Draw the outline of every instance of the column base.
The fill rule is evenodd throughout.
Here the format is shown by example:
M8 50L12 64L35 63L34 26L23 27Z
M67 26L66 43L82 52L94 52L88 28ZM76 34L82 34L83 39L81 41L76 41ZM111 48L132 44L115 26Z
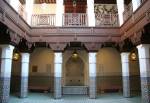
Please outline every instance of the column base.
M91 99L96 99L96 98L95 94L91 95L88 97Z
M90 77L89 80L90 78L89 91L89 98L92 99L96 99L96 77Z
M9 101L10 85L10 78L7 78L3 77L5 78L0 77L0 103L8 103Z
M18 97L22 98L26 98L28 94L28 77L21 77L21 83L20 92L20 96Z
M141 89L142 99L142 103L150 103L150 77L141 77Z
M54 98L57 99L61 99L62 95L62 91L61 82L61 77L55 77L54 86Z
M126 98L130 98L131 97L130 88L130 77L128 76L123 76L123 96Z

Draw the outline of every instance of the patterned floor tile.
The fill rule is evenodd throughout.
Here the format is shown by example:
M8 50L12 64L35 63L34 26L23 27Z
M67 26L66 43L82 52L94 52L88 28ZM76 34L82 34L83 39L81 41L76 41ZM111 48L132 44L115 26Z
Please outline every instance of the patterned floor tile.
M123 98L122 94L114 93L104 94L98 95L96 99L88 99L90 98L86 95L63 95L62 99L53 99L53 96L51 94L45 93L29 93L28 97L23 99L19 98L16 96L15 95L11 95L9 103L141 103L140 100L141 102L140 96L136 96L131 98Z

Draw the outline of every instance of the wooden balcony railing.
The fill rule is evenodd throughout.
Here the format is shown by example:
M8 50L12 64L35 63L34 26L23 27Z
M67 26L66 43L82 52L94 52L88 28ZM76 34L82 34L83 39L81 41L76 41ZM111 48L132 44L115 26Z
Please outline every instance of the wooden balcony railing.
M32 26L55 26L56 22L56 18L55 14L34 14L33 16L32 14L31 25Z
M125 9L123 13L123 20L126 21L133 13L133 9L132 2L130 2L125 8Z
M18 12L23 19L26 20L27 16L27 14L24 7L21 3L19 3Z
M70 26L68 27L75 26L79 26L77 27L82 26L88 26L87 14L83 13L67 13L63 15L63 20L62 22L63 26ZM56 18L55 14L34 14L33 16L32 14L31 26L55 26L56 22ZM119 26L118 15L116 14L100 14L96 15L96 26L101 27L117 27Z
M87 14L85 13L65 13L63 16L63 26L88 26L88 23L87 20L88 22L87 18Z
M116 14L96 14L96 26L101 27L118 27L119 26L119 22L118 15Z

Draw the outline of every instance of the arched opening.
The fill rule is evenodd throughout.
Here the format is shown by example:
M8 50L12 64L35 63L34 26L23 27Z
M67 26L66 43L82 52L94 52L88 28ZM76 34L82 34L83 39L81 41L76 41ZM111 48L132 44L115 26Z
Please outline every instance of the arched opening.
M98 53L97 54L97 92L100 93L106 93L119 92L122 88L122 80L121 63L121 58L119 52L114 48L110 47L106 47L101 49L100 49Z
M84 63L82 59L78 56L77 58L71 57L70 57L66 63L66 72L65 77L66 77L65 81L65 85L68 86L83 86L84 84Z
M63 75L62 82L63 82L62 93L64 95L68 94L71 95L75 95L73 94L78 95L78 94L83 95L87 95L88 93L88 79L89 81L88 76L89 76L88 73L88 53L84 50L78 50L76 51L78 56L77 57L75 56L76 57L73 56L74 50L66 50L63 55L63 73L62 71Z
M53 84L54 86L53 82L54 82L53 76L54 76L53 74L54 70L53 72L54 64L54 55L53 51L48 48L37 48L31 53L30 58L29 75L29 90L33 92L50 92L48 91L52 92L53 90Z

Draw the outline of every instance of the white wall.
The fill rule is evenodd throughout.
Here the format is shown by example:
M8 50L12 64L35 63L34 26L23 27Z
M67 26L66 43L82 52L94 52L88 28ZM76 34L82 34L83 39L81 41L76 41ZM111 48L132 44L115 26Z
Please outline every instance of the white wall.
M56 14L56 4L43 4L45 5L41 4L34 4L33 9L33 14Z
M33 52L32 54L31 52L30 61L30 74L33 75L48 75L52 76L54 72L53 69L54 71L54 55L53 51L47 48L36 48ZM32 70L33 66L37 66L37 71L36 73L32 72Z
M97 54L97 76L116 76L121 75L121 59L120 54L116 49L112 48L102 48L102 50L101 48Z

